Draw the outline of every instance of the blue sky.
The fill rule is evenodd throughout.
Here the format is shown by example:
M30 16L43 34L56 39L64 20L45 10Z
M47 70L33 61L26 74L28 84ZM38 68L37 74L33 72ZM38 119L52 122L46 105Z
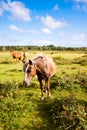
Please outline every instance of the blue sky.
M40 45L38 46L46 45L50 45L52 44L56 46L75 47L87 47L87 0L0 0L0 45Z

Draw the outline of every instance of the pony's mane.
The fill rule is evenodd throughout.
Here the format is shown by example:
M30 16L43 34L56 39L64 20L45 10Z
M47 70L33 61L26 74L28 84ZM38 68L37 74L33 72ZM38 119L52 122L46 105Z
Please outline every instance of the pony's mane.
M34 61L38 59L41 59L45 57L45 55L44 54L41 54L37 55L34 57L33 58Z

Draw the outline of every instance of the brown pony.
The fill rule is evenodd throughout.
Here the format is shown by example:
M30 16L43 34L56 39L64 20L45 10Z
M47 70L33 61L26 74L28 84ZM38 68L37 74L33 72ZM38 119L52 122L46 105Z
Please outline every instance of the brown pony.
M12 55L13 59L16 59L16 61L19 60L21 60L22 56L22 53L21 52L11 51L10 54Z
M23 67L24 73L24 82L23 80L24 85L27 85L27 87L30 83L32 78L36 75L37 75L40 85L41 91L41 98L44 99L43 95L44 89L44 82L43 82L45 79L45 85L47 92L48 96L50 96L50 79L55 73L56 68L54 63L51 57L44 55L39 55L37 56L31 60L30 58L29 61L25 62L22 63L24 63Z

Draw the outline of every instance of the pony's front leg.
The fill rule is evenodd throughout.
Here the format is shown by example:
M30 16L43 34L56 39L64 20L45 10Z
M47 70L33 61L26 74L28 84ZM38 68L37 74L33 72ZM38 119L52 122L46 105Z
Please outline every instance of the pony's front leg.
M50 77L48 77L45 81L47 93L48 97L50 97Z
M40 81L39 79L41 91L41 98L43 101L44 97L43 95L44 91L44 81L41 79Z

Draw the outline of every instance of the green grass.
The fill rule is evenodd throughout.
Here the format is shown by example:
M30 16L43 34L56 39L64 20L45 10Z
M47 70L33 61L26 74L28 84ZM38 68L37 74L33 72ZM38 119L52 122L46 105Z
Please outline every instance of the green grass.
M51 97L49 98L48 99L46 93L44 93L44 97L45 97L44 101L41 100L41 95L39 83L36 76L33 79L30 86L27 88L22 84L23 80L22 62L21 61L17 62L14 60L12 58L9 54L9 52L0 52L0 105L0 130L51 130L86 130L87 128L87 61L86 56L84 52L70 52L63 51L65 52L53 51L55 52L49 51L44 51L43 53L47 54L53 57L54 60L56 64L56 74L51 80ZM27 52L29 58L40 52L34 51L29 51L31 52Z

